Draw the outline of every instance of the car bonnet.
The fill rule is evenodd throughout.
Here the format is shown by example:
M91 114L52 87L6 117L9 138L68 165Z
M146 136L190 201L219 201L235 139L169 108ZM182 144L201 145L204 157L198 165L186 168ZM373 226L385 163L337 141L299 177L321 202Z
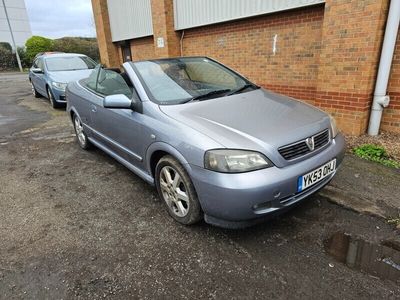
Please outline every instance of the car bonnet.
M159 109L169 116L193 128L215 140L228 148L256 150L270 155L277 152L277 148L311 136L325 129L329 128L330 124L329 116L317 108L285 96L276 94L262 89L258 89L250 92L229 96L178 105L161 105Z

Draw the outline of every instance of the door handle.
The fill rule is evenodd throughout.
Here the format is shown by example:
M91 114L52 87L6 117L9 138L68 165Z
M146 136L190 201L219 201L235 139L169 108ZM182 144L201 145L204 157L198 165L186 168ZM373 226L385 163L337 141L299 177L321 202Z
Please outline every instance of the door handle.
M91 105L91 111L93 112L97 112L97 109L95 105Z

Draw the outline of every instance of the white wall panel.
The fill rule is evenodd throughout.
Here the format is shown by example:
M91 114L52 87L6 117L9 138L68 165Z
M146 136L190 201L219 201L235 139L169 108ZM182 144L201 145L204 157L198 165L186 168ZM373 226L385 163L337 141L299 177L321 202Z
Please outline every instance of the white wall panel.
M175 29L178 30L201 26L216 23L238 19L270 13L306 6L324 3L326 0L174 0Z
M113 41L119 41L142 37L149 36L153 34L151 10L151 5L150 0L107 0L111 31Z
M17 46L23 46L28 38L32 36L32 34L24 0L5 0L7 10L14 36ZM2 1L0 1L0 42L7 42L12 44L11 36L9 30L5 15L4 9Z

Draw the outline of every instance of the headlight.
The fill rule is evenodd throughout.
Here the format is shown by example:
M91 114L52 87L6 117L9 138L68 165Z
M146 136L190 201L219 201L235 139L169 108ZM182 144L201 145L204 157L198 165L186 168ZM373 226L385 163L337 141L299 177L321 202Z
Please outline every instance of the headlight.
M272 162L266 157L260 153L251 151L243 150L237 150L222 149L218 150L211 150L206 152L205 157L205 168L211 170L219 172L230 173L237 173L251 171L266 168L273 166Z
M65 90L67 86L67 83L53 82L52 81L52 85L58 89L63 90Z
M339 132L339 130L336 123L335 119L331 116L330 117L331 128L332 138L335 138L336 136Z

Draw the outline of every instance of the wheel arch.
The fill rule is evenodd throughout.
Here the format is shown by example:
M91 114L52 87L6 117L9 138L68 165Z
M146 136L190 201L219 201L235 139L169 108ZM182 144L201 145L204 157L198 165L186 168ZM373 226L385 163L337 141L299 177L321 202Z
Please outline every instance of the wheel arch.
M155 169L158 162L164 155L169 155L173 157L178 160L178 161L188 173L190 177L191 172L191 168L188 162L182 154L175 148L169 144L162 142L156 142L151 144L147 150L146 155L146 165L147 169L153 178L155 178Z
M68 113L71 119L71 121L73 121L73 117L76 115L81 121L81 118L79 114L75 108L73 107L71 107L69 112Z

